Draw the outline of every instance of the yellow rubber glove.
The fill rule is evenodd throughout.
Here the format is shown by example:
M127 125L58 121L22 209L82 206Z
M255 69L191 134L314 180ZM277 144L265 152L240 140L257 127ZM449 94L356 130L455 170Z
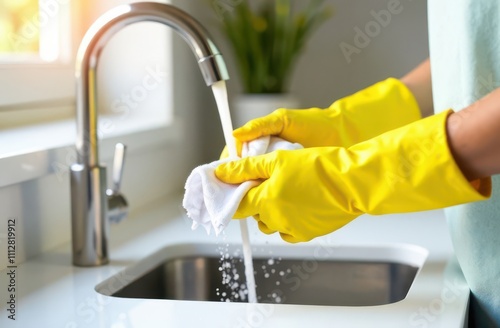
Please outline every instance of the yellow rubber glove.
M306 147L333 146L347 147L366 140L385 132L405 125L421 118L419 107L413 95L401 81L393 78L389 78L354 94L336 101L327 109L314 108L302 110L279 109L267 116L250 121L233 132L234 137L241 142L249 141L265 135L276 135L286 140L299 143Z
M490 196L492 180L486 179L468 182L456 164L448 147L446 133L446 118L453 111L448 111L388 132L348 148L336 147L322 147L291 151L278 151L261 156L251 157L221 165L216 170L216 176L223 182L237 184L249 180L262 180L261 184L250 190L239 205L235 218L255 217L259 222L259 228L266 233L280 232L283 239L289 242L307 241L340 228L363 213L378 215L436 209L473 201L483 200Z

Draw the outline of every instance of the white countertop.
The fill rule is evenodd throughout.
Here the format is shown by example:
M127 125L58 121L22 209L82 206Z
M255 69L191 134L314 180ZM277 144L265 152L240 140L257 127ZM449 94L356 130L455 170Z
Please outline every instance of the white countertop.
M217 327L240 328L269 327L302 327L309 325L316 327L463 327L468 305L469 290L460 271L454 263L453 252L442 210L401 215L372 217L364 215L335 233L314 240L308 245L376 245L402 243L421 246L430 252L405 299L393 304L364 307L346 307L232 303L159 300L127 299L104 296L95 291L95 286L138 261L167 246L188 243L207 243L215 245L221 242L221 237L207 236L203 230L191 231L189 222L184 215L178 198L154 206L112 228L110 254L111 261L110 265L94 268L79 268L71 265L71 253L69 244L32 259L18 266L16 274L17 299L16 308L16 321L9 320L6 306L8 279L7 270L0 272L0 296L1 306L0 327L48 327L52 328L89 327L111 327L115 328L136 327ZM301 247L284 243L276 236L267 236L260 233L253 222L249 221L252 246L259 249L271 248L275 245L289 245L286 247ZM239 225L233 223L227 228L224 243L240 243Z

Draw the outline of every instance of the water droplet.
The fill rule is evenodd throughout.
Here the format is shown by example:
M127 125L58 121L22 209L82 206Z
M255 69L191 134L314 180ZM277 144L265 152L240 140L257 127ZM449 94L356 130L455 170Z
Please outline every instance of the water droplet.
M240 289L239 294L240 298L243 300L247 299L246 298L246 296L243 289Z

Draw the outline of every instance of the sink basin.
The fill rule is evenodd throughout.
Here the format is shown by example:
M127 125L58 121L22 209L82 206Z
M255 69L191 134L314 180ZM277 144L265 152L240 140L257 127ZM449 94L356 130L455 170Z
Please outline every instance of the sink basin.
M400 245L342 246L274 246L258 247L254 252L254 270L259 302L265 303L341 306L372 306L397 302L405 298L419 270L427 257L427 251L417 245ZM170 246L166 248L98 285L96 289L99 293L113 297L203 301L222 301L241 302L246 301L244 267L241 259L236 256L232 259L223 255L238 253L239 246L225 247L223 252L214 245L195 244Z

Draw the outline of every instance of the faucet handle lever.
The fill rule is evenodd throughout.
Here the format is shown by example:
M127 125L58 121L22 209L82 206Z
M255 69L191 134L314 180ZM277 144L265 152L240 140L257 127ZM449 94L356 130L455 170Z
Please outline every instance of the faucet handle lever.
M113 184L112 189L115 193L119 193L121 186L122 179L123 175L124 163L125 165L126 146L121 143L116 143L113 164L112 180Z
M127 201L121 192L120 193L122 179L124 166L125 162L126 146L122 143L118 143L115 147L115 151L113 163L112 180L112 188L106 190L108 205L108 217L111 222L118 223L122 221L126 217L128 213L128 205Z

